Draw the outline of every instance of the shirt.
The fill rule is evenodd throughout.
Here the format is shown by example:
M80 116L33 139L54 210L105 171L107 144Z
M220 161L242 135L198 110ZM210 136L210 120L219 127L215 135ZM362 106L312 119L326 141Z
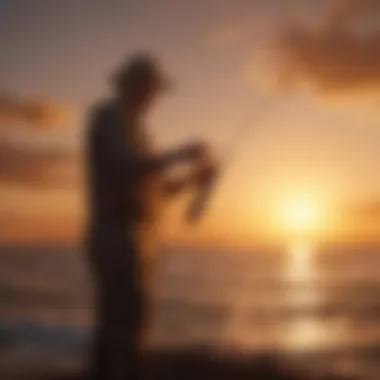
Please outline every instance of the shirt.
M127 120L124 116L118 102L112 101L99 105L91 112L87 140L87 151L89 179L90 217L91 223L100 226L120 228L138 227L150 229L159 222L161 207L161 173L152 169L152 164L148 165L149 159L154 153L154 148L139 120Z

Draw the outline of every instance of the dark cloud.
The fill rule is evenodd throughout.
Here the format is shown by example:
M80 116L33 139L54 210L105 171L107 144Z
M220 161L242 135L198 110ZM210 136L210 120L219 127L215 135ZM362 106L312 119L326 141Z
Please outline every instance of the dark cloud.
M275 44L275 51L279 64L280 71L279 78L279 83L285 86L291 86L305 81L322 93L371 91L380 89L380 2L372 0L350 0L348 1L335 1L327 16L319 26L309 27L294 27L285 29Z
M38 186L70 186L77 182L79 162L79 156L77 151L74 147L61 142L67 137L63 134L59 135L53 129L57 126L67 125L71 119L72 114L68 108L53 101L44 99L37 99L25 100L0 91L0 184L8 183Z
M80 162L80 158L78 153L62 149L42 147L35 148L20 146L4 142L0 144L0 183L11 183L35 186L50 187L48 186L71 187L77 185L79 181Z
M335 0L331 1L332 5L328 13L326 18L322 24L322 28L326 31L331 33L335 30L343 30L349 28L358 23L365 24L369 22L378 20L380 9L380 2L377 0Z
M72 114L70 109L52 100L46 99L32 99L26 100L10 94L0 91L0 118L1 126L10 126L15 122L17 123L22 122L34 127L48 128L58 126L66 125L71 121Z

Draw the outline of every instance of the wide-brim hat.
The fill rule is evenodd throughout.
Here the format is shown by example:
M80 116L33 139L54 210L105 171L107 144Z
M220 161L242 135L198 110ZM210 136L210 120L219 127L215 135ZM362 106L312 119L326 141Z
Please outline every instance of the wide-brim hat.
M111 78L112 82L119 87L123 87L138 88L142 86L147 86L159 91L167 91L173 89L173 83L169 76L164 72L156 58L149 54L141 53L128 58L112 75Z

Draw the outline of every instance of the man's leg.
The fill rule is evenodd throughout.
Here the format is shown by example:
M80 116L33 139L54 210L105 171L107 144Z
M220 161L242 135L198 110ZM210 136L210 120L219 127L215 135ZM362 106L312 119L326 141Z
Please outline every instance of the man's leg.
M109 334L107 330L108 326L107 317L107 310L106 301L102 290L98 295L96 301L94 339L93 349L91 359L91 380L103 380L107 378L107 374L109 362L108 358L109 352L107 337Z
M108 314L106 331L108 335L107 339L109 343L110 355L109 361L110 365L107 380L131 379L132 380L141 378L140 372L141 364L140 335L140 327L137 318L136 309L139 295L133 291L133 287L130 281L124 279L119 282L118 286L113 288L108 295Z
M131 244L116 240L117 244L113 241L107 241L107 249L102 249L101 255L97 255L95 269L98 273L98 308L97 312L98 322L98 327L96 339L96 351L94 359L94 365L98 380L141 379L142 350L143 338L145 330L144 318L145 320L143 281L137 257L138 253L136 248Z
M106 303L107 299L106 284L106 277L104 271L105 266L104 260L108 252L103 248L102 240L96 239L98 235L93 235L88 241L87 252L90 269L94 283L94 330L93 345L90 354L90 372L91 380L102 380L106 379L108 363L108 358L109 350L107 346L107 338L108 334L107 329L107 307Z

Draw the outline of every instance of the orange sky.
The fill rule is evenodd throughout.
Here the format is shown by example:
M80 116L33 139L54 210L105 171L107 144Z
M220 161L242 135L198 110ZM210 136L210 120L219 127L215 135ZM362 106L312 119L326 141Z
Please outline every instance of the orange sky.
M148 125L159 147L163 149L196 136L205 137L220 155L242 122L254 116L267 99L273 99L273 105L260 123L254 124L239 146L239 151L224 174L206 219L198 229L191 229L180 223L185 200L176 206L163 226L168 240L183 242L248 242L284 237L284 226L275 228L273 220L281 219L281 210L288 205L297 208L297 199L305 198L318 205L325 228L319 235L343 239L375 239L379 236L380 212L367 206L380 199L380 177L378 173L380 131L377 105L380 81L380 31L377 27L380 11L376 1L367 0L287 2L280 1L208 0L197 2L166 0L157 4L155 0L131 1L124 5L85 0L80 3L45 3L43 9L25 2L23 8L16 4L0 9L0 19L5 31L0 37L0 44L5 59L0 65L0 242L77 242L81 234L83 206L78 159L87 107L107 92L107 76L125 54L139 47L156 52L177 84L175 93L160 102L149 117Z

